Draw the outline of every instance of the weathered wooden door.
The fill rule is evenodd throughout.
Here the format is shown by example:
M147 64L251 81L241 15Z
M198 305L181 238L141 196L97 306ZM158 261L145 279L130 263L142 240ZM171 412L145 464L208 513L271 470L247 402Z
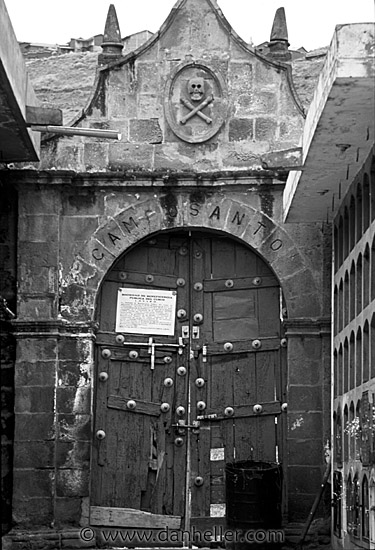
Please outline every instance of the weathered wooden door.
M274 462L283 460L283 425L282 404L285 400L285 366L280 314L281 298L277 280L263 260L248 248L232 239L214 234L187 231L176 233L162 233L136 247L117 262L104 281L98 306L99 331L97 337L97 354L94 444L92 468L91 524L136 528L207 528L225 521L225 463L249 459ZM172 334L164 330L152 335L153 314L160 315L161 326L165 321L166 296L177 303ZM130 332L115 330L119 315L118 294L134 292L136 305L124 310L125 328L134 325ZM154 300L155 290L160 292L162 305L152 312L141 300Z

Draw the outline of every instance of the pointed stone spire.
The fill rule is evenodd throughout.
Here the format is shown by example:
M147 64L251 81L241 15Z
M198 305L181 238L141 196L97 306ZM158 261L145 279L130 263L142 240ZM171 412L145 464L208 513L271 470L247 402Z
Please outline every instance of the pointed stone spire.
M98 60L99 64L105 64L120 58L122 54L123 44L121 38L121 33L114 4L110 4L107 16L104 33L102 46L102 52L99 56Z
M288 35L285 12L284 7L277 8L271 32L270 41L268 45L269 47L269 56L276 61L291 61L291 55L288 49L289 45L288 39Z
M283 40L288 42L288 34L286 20L285 11L283 7L277 9L274 20L273 25L271 32L270 41L279 40Z

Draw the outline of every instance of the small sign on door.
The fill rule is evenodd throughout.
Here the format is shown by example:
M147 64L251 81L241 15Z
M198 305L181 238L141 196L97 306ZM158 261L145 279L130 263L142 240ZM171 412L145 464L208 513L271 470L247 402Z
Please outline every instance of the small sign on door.
M176 300L177 296L176 291L156 290L152 289L120 288L118 292L116 316L116 324L115 331L124 333L154 335L173 336L175 331Z

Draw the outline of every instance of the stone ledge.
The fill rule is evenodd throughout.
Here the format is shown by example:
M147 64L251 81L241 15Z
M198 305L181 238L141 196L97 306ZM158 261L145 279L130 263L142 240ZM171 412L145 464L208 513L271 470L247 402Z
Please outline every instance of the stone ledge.
M196 189L197 183L202 186L214 186L219 182L225 184L229 179L233 182L227 184L231 190L233 185L266 184L285 184L289 170L275 169L250 170L252 169L223 170L212 172L196 171L198 172L169 170L143 171L138 170L97 172L85 172L62 170L16 170L6 170L6 185L16 185L29 184L47 185L47 187L70 184L77 188L90 186L103 187L116 185L122 187L164 187L169 184L174 187L179 186L185 187L190 185Z
M13 334L19 338L24 338L44 336L56 336L54 337L68 336L93 337L98 327L96 322L82 323L83 322L71 323L61 319L47 320L27 320L17 319L10 322L13 329Z
M330 317L314 318L304 318L289 318L284 321L284 325L286 330L286 337L310 336L327 336L331 334L331 321Z
M60 550L86 549L96 548L96 539L89 542L82 540L81 535L82 529L42 530L33 532L15 529L2 537L2 545L4 550ZM305 539L306 548L317 550L326 549L330 549L329 519L317 518L312 523ZM295 548L299 541L304 528L304 523L288 523L283 528L285 535L285 541L280 550L289 550L289 548ZM142 550L155 550L155 548L150 549L142 548ZM200 550L209 550L202 547ZM210 550L215 550L211 545ZM174 550L171 546L169 550Z
M2 546L3 550L67 550L79 548L96 548L95 540L88 542L84 541L80 536L81 529L52 530L28 531L14 529L6 535L2 537Z

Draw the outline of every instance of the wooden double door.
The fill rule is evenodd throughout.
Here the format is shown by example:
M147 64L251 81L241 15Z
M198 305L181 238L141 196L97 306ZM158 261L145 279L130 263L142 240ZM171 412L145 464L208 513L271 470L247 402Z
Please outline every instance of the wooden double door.
M182 231L160 233L132 249L118 261L105 278L98 305L98 320L94 438L92 462L91 524L131 528L205 529L225 522L225 464L235 461L247 460L283 462L283 446L285 387L285 353L280 314L281 300L280 288L272 271L258 255L237 241L217 234Z

